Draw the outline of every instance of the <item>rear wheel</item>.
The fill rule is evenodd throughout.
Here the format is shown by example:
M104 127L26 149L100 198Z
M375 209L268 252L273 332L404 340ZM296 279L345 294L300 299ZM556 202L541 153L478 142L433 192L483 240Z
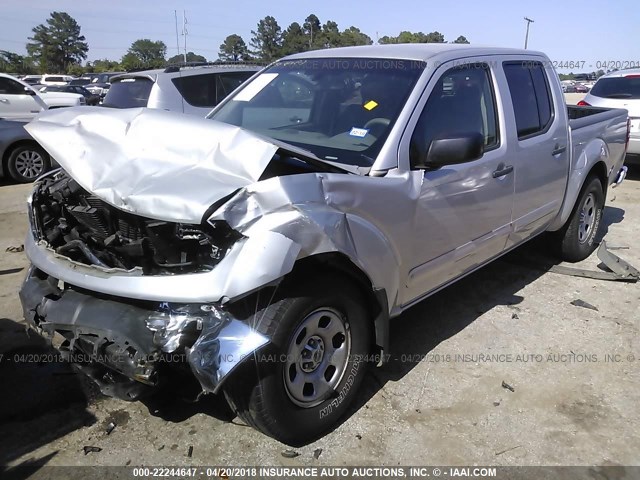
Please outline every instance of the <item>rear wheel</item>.
M46 172L49 167L49 157L45 151L39 146L27 144L29 145L20 145L12 150L8 158L7 167L10 177L17 182L22 183L32 182L41 175Z
M600 228L602 215L604 207L604 195L601 182L595 177L589 177L585 183L567 225L561 232L561 242L560 246L562 259L571 262L577 262L585 259L597 248L596 239Z
M282 296L262 308L253 306L253 314L248 317L258 330L271 338L271 344L257 355L255 361L248 360L244 366L244 372L236 372L229 380L225 388L225 394L230 405L245 422L266 434L288 444L297 445L311 441L335 426L352 401L365 373L371 346L371 323L364 305L364 298L356 287L346 280L319 276L311 281L285 287Z

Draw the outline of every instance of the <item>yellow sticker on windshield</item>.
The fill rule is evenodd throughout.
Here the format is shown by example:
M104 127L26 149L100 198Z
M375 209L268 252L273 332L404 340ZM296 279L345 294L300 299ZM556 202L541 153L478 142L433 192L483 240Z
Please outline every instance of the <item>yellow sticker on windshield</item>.
M363 107L368 110L370 111L377 107L378 105L378 103L372 100L370 100L370 101L364 104Z

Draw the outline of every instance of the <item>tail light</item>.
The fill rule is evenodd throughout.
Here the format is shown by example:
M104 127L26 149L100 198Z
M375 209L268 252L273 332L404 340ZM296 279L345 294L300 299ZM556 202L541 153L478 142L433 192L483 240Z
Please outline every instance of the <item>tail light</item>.
M625 78L640 78L640 74L631 74L629 75L625 75Z
M629 117L627 120L627 133L625 147L625 151L627 151L628 146L630 139L631 124L631 120Z
M582 100L577 103L577 106L591 106L591 105L583 100Z

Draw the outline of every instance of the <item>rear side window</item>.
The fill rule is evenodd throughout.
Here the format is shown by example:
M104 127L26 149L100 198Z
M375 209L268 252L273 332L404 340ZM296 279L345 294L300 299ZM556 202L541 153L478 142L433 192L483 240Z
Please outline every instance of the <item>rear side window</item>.
M543 65L539 62L528 62L507 62L503 65L509 88L515 116L518 138L523 139L545 132L553 121L553 109L550 89Z
M0 77L0 94L25 94L25 87L18 82L8 78Z
M181 95L183 96L186 102L195 107L202 107L211 108L215 106L245 80L251 76L253 72L232 72L228 73L214 73L176 77L172 81Z
M202 75L196 75L177 77L171 80L186 102L195 107L213 107L216 103L216 74L206 74Z
M104 106L116 108L125 108L146 107L153 84L151 80L147 78L138 77L136 78L126 78L112 84L108 91L103 103Z
M594 96L605 98L618 99L640 99L640 75L633 75L635 76L621 77L616 77L602 78L598 80L589 93Z
M45 78L45 81L56 82L61 82L65 81L63 77L57 76L51 76Z
M223 73L218 75L217 92L217 103L219 103L256 72L251 71L246 72L237 72Z

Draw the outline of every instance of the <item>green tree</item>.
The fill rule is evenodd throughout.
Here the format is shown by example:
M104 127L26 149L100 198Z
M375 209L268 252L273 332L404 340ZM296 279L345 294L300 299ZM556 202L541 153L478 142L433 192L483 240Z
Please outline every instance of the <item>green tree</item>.
M303 30L299 23L293 22L283 33L282 40L283 38L281 52L283 56L303 52L309 50L308 40L305 35Z
M445 43L445 39L444 35L436 31L435 31L426 35L424 42L420 42L423 43Z
M270 62L275 60L281 56L282 38L282 31L275 18L267 15L264 19L260 20L257 26L257 30L252 31L253 36L250 42L254 54L261 60L266 62Z
M138 39L130 46L126 54L122 57L121 64L125 70L160 68L165 65L165 57L167 48L164 42L160 41L153 41L149 39Z
M10 51L0 50L0 71L14 73L30 74L36 72L37 70L31 59Z
M383 44L408 43L445 43L444 35L436 31L425 35L423 32L418 32L402 31L397 37L385 36L379 39L378 43Z
M207 62L207 60L204 56L195 54L194 52L188 52L186 56L186 62ZM180 63L184 62L184 55L182 54L171 56L167 61L168 64L173 64Z
M246 61L250 59L247 45L241 36L236 34L231 34L225 38L224 42L220 46L218 56L220 60L229 61Z
M34 59L42 73L49 71L56 73L65 72L73 65L80 64L82 60L86 59L89 47L81 33L81 29L76 20L66 13L53 11L45 24L41 24L33 28L33 36L28 38L27 49L28 54Z
M86 71L92 73L98 73L118 71L122 69L122 68L119 62L106 59L101 59L93 62L88 62L86 67Z
M343 46L371 45L373 42L371 38L367 35L362 32L357 28L352 26L342 32L341 37L341 42Z
M310 14L305 20L302 26L303 31L310 49L321 48L319 45L322 45L322 39L318 40L321 32L321 24L319 18L314 14Z
M467 39L466 37L461 35L454 41L453 42L453 43L458 44L468 44L470 43Z
M342 46L342 37L337 23L329 20L322 26L322 30L316 36L313 43L316 48L333 48Z

